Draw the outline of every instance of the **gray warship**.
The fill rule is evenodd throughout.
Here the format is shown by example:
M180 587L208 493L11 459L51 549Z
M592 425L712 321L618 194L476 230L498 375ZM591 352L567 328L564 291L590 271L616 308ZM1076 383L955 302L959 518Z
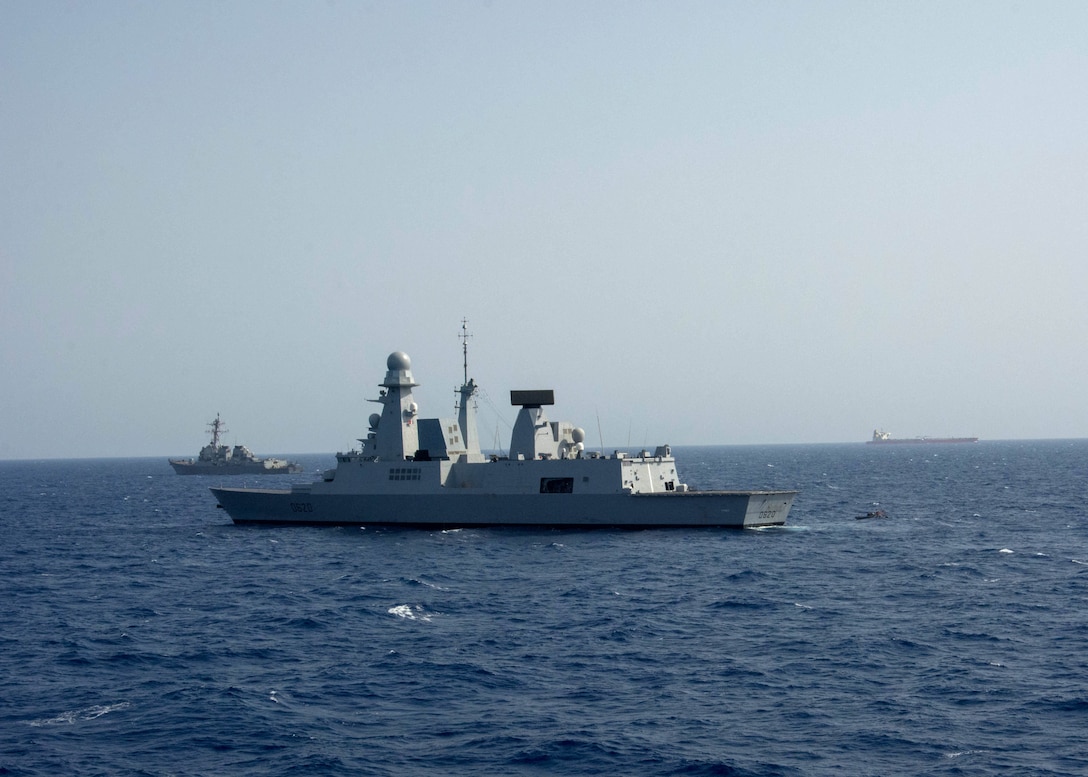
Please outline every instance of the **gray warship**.
M633 454L617 451L609 455L585 451L585 431L569 423L549 421L544 408L554 404L554 390L511 390L511 405L519 407L507 456L482 453L476 423L477 384L468 375L466 347L464 375L454 418L419 418L410 358L400 350L388 356L386 374L376 401L383 408L369 417L369 430L359 449L336 454L336 467L325 472L319 480L282 489L213 487L213 496L236 524L375 525L440 528L523 526L563 528L760 527L784 524L797 491L696 491L682 483L669 445Z
M211 441L201 449L196 459L168 459L176 473L184 475L287 474L294 474L302 472L301 465L286 460L273 458L258 458L244 445L229 446L220 444L220 437L226 430L217 412L216 418L208 424L211 435Z

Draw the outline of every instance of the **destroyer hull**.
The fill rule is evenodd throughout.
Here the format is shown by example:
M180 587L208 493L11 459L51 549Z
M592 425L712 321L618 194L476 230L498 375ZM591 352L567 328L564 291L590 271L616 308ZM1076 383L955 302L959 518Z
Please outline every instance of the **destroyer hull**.
M209 465L184 461L178 461L170 460L170 464L176 473L182 475L264 475L297 474L302 472L302 467L294 464L283 466L266 467L262 464L213 464Z
M784 525L796 491L742 491L670 492L646 494L478 494L449 491L431 494L335 494L303 493L286 490L211 488L220 505L237 524L324 525L384 525L426 528L451 528L505 526L565 528L629 528L634 529L696 527L741 528Z

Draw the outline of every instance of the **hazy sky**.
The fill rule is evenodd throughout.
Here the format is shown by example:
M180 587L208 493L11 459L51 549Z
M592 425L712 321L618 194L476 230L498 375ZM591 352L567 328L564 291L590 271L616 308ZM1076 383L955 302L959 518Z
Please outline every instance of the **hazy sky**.
M7 0L0 7L0 458L193 455L206 440L204 425L220 411L235 441L264 454L347 450L364 431L391 350L411 355L422 416L450 416L461 375L460 320L470 320L470 371L488 393L480 411L483 443L509 443L509 389L555 388L553 419L574 421L607 446L862 441L878 426L900 436L956 434L995 439L1088 436L1084 343L1088 325L1088 3L1082 2L244 2L55 2Z

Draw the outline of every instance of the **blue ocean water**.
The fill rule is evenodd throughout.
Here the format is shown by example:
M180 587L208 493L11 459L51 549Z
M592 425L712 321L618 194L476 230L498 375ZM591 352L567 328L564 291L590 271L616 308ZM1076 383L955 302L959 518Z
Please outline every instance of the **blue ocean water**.
M883 447L856 445L677 448L681 474L694 487L800 488L787 528L759 530L550 531L505 529L430 531L372 528L234 527L208 493L209 478L177 476L159 459L0 462L0 775L546 775L1082 775L1088 772L1088 440ZM278 485L308 476L214 480ZM312 472L333 465L332 457L299 457ZM855 519L880 508L887 519Z

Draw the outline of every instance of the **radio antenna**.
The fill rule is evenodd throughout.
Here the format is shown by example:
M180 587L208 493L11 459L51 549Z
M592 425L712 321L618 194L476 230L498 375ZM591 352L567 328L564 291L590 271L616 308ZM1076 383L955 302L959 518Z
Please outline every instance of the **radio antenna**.
M468 385L467 362L467 339L472 336L467 332L467 319L463 318L462 321L462 330L459 336L462 340L463 344L463 362L464 378L463 385Z

